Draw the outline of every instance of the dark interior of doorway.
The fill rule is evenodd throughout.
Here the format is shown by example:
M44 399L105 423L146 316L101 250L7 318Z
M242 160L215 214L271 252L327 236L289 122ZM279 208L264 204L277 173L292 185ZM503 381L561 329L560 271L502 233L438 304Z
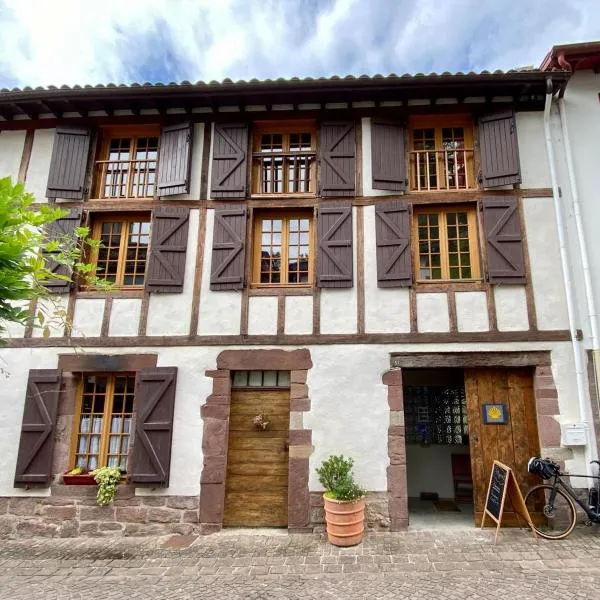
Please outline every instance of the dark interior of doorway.
M462 369L408 369L403 371L403 384L409 512L409 525L413 528L428 528L468 526L473 525L473 491L464 374Z

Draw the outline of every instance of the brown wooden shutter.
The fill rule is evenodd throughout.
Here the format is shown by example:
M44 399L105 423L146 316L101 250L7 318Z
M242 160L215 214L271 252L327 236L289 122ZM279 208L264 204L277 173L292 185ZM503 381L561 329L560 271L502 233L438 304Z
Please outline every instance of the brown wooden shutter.
M188 235L189 217L189 209L184 207L173 207L162 205L153 210L152 229L149 262L147 269L146 288L149 292L170 293L179 293L183 292Z
M320 188L322 196L353 196L355 192L355 128L353 122L326 122L321 125L319 142L320 152Z
M500 198L484 198L483 203L484 229L486 234L488 261L488 278L490 283L521 284L526 282L526 275L521 225L518 210L518 201L516 197L504 196Z
M405 191L407 183L404 129L403 126L399 123L373 121L371 127L372 185L373 189L395 191Z
M82 213L81 209L71 209L68 215L62 218L50 223L46 227L46 237L47 241L54 241L64 237L73 235L74 229L80 225ZM72 283L71 279L67 280L57 279L49 279L44 285L51 293L56 294L67 293L71 290ZM49 253L45 255L46 268L56 275L70 276L70 272L68 267L57 262L52 259L52 255Z
M192 123L187 122L163 127L160 140L160 149L158 167L158 175L157 194L162 197L186 193L190 190L191 151L193 135L192 130Z
M377 268L378 287L385 288L410 286L412 282L412 267L410 245L410 237L411 223L408 203L404 201L388 201L376 204L375 211Z
M248 124L214 124L214 133L211 182L211 197L216 199L225 198L245 198L247 185L248 153Z
M353 286L353 238L352 205L337 205L333 206L321 205L318 211L318 251L317 262L318 286L328 288L344 288Z
M137 372L135 398L135 434L132 458L131 481L137 484L157 485L167 487L169 483L169 478L177 372L177 367L154 367L142 369Z
M215 210L211 270L211 281L210 286L212 290L221 290L242 289L244 285L244 275L247 219L247 210L245 205L240 204L218 206Z
M54 431L58 407L60 388L60 370L30 370L27 387L19 447L14 482L16 486L35 484L50 485L52 477L52 465L54 442Z
M89 154L91 132L89 128L66 126L58 126L56 130L53 147L46 196L50 198L83 199L85 192L85 183Z
M496 187L521 182L519 155L514 113L509 112L491 115L480 118L479 123L479 142L480 146L482 182L485 187Z

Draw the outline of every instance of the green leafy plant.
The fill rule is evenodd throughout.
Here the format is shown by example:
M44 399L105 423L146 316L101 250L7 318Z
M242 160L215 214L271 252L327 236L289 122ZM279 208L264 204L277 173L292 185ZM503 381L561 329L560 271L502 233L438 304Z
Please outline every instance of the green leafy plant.
M108 506L113 503L116 493L118 485L121 479L121 470L116 467L106 467L101 467L91 472L98 486L97 497L97 504L100 506Z
M89 237L89 227L77 227L72 234L66 234L50 241L47 237L45 227L66 215L68 211L49 205L32 206L35 200L32 194L26 193L23 184L13 184L9 177L0 178L0 341L9 323L34 326L42 329L44 337L49 337L52 325L64 324L69 330L70 324L66 322L66 312L43 285L49 281L58 279L68 281L75 275L87 286L109 290L113 284L96 276L93 265L84 261L87 248L96 249L101 244ZM61 275L52 271L47 267L46 256L63 267ZM32 300L37 306L32 315Z
M332 455L326 460L322 462L321 467L316 469L319 481L326 491L326 496L334 500L349 501L356 500L365 495L365 491L356 483L354 479L353 468L354 462L352 458L347 458L342 455Z

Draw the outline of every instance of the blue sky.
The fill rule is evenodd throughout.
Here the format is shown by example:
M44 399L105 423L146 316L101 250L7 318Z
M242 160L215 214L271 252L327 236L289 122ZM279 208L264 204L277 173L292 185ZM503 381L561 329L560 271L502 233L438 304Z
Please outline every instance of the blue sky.
M101 0L0 0L0 87L49 85L213 80L335 75L499 69L538 64L554 44L600 40L600 0Z

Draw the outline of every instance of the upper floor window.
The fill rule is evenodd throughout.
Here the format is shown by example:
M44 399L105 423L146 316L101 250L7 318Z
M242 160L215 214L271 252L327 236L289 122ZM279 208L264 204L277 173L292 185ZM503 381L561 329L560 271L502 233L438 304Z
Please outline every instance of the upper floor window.
M136 128L106 128L103 133L100 155L96 162L95 197L102 199L117 198L121 199L134 198L150 198L154 196L156 191L156 180L158 164L159 132L158 126L144 126Z
M253 135L253 153L252 190L254 194L314 194L316 186L316 163L315 128L313 123L303 121L287 124L256 124Z
M254 227L254 250L253 283L257 285L285 285L294 286L311 285L313 278L312 227L312 214L308 212L288 212L259 214L255 220Z
M420 117L412 117L409 136L410 142L409 160L410 168L410 187L412 191L462 190L475 188L473 138L473 125L470 119L450 117Z
M102 466L118 467L127 472L134 403L135 375L126 373L117 375L97 374L85 374L80 383L74 421L74 433L71 465L80 467L85 471L90 471Z
M480 278L479 259L475 207L455 206L446 207L415 208L413 219L413 238L417 246L414 253L415 261L415 269L418 281L445 280L471 280Z
M95 265L96 276L107 280L120 287L142 287L144 283L150 238L150 215L121 216L105 215L92 221L92 239L101 241L101 245L93 254L90 261Z

